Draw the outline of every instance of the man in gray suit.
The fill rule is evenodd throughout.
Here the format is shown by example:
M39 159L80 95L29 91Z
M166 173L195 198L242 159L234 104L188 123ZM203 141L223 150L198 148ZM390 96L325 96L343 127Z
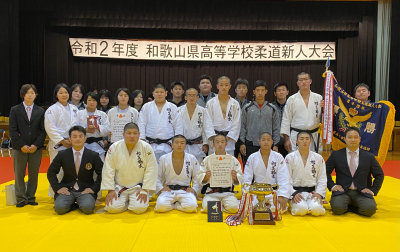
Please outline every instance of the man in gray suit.
M210 76L206 75L201 75L199 81L199 91L200 89L199 95L199 99L197 100L197 104L203 107L205 107L207 102L217 95L211 91L212 89L212 83L211 85L212 80Z

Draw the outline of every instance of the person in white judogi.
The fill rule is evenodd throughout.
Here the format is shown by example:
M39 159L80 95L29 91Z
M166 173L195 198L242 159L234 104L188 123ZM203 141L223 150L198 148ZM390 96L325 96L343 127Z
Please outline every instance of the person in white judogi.
M154 100L143 105L142 109L141 109L139 118L140 138L151 144L158 161L161 156L172 151L170 144L173 136L183 134L183 126L181 118L178 113L178 108L172 103L166 101L167 92L165 88L162 84L158 84L154 87L153 92Z
M310 145L310 149L317 152L322 151L322 144L319 144L318 150L316 151L318 138L318 129L320 122L322 96L309 90L312 82L310 75L303 72L297 75L297 84L299 88L299 91L288 98L287 102L284 109L280 132L285 140L284 145L286 150L289 152L296 150L296 138L299 131L309 131L312 135L312 144Z
M259 142L260 150L250 155L245 165L244 176L244 184L250 184L255 183L278 184L279 187L277 192L279 208L282 213L287 210L287 203L292 191L291 189L289 173L282 155L270 149L274 142L271 133L265 132L260 135ZM273 203L273 196L271 193L270 195L266 195L265 200L269 205L271 210L274 211L276 206ZM253 205L257 205L258 201L256 197L253 197Z
M85 145L85 147L98 153L104 163L105 153L103 138L107 136L110 132L110 127L108 117L106 113L97 109L97 105L99 104L99 99L97 93L90 92L85 96L84 101L86 105L86 109L78 111L77 120L79 125L85 128L87 133L87 139ZM96 120L96 122L93 121L88 127L87 123L89 116L92 116L93 120Z
M208 101L206 105L207 110L210 117L212 121L214 129L216 134L222 134L228 137L228 143L226 148L226 152L231 155L234 155L235 144L239 137L241 124L240 118L241 116L240 104L233 98L229 96L229 91L231 87L230 78L223 76L218 79L217 87L219 91L217 96ZM214 152L214 148L210 148L210 153Z
M53 97L57 102L51 106L46 110L45 115L44 123L46 132L49 137L48 148L49 155L50 159L50 163L52 162L58 153L58 151L64 150L71 147L71 143L69 139L69 129L73 126L77 125L77 114L78 110L76 106L68 103L69 97L69 89L67 85L62 83L56 85L54 92ZM57 175L60 182L63 177L63 172L62 167ZM49 190L48 194L50 197L54 197L53 189L49 185Z
M154 152L149 144L139 139L140 134L138 126L134 123L128 123L124 128L123 139L112 144L108 150L103 168L102 175L101 190L108 190L105 202L106 203L105 210L111 213L119 213L128 209L137 214L145 212L149 205L149 197L156 189L158 167Z
M290 180L293 188L292 199L290 200L291 212L292 215L306 215L308 212L315 216L324 215L325 211L322 202L326 195L327 183L326 169L325 162L322 156L310 150L311 138L311 134L307 132L300 132L297 136L297 142L299 149L288 154L285 159L288 167L291 179Z
M128 123L132 122L136 124L138 123L139 112L133 107L129 106L131 98L130 97L130 91L126 88L119 88L116 92L116 99L118 102L117 106L109 110L107 114L110 126L111 135L110 142L113 143L122 139L124 139L122 135L124 126Z
M179 108L179 112L182 119L183 127L183 135L186 137L187 141L185 152L189 153L195 156L200 163L204 158L209 149L208 140L215 135L214 129L210 118L206 109L197 104L198 95L198 91L194 88L190 88L186 90L185 99L187 103Z
M209 187L210 180L212 173L212 160L218 158L225 158L230 159L232 168L231 172L232 182L234 186L241 184L243 180L243 175L241 170L241 166L238 160L234 157L226 152L227 141L227 137L221 134L217 134L213 140L213 144L215 149L215 153L208 156L204 159L200 166L199 172L197 178L198 183L204 186L202 190L206 188L204 197L202 203L202 211L207 213L207 201L221 201L221 203L223 210L229 213L236 213L238 210L239 202L235 196L233 190L233 186L227 187Z
M157 183L156 194L159 194L154 211L165 212L175 209L186 212L197 212L197 201L196 197L200 190L201 189L195 178L199 168L198 160L192 155L185 152L186 142L186 138L182 135L176 135L172 140L172 147L173 151L162 156L159 161L158 179ZM191 186L192 180L193 182L193 186Z

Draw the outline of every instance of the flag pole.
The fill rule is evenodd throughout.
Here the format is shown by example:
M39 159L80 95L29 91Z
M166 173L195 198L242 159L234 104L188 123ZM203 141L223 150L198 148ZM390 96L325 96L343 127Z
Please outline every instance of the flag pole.
M320 121L319 126L317 142L317 147L316 151L318 154L319 150L320 138L322 133L321 129L322 125L322 119L324 111L324 107L321 107ZM326 72L329 71L330 63L330 61L329 56L325 64L325 71L322 75L322 77L326 78Z

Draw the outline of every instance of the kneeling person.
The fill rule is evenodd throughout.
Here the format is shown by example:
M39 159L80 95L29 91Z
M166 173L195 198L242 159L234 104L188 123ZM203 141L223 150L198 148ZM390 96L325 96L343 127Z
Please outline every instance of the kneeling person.
M283 156L277 152L271 150L272 146L274 142L271 133L265 132L260 134L259 140L260 150L250 155L245 166L244 179L244 183L249 184L255 183L278 184L279 187L277 191L279 210L284 213L287 209L287 203L290 196L291 190L289 175ZM266 195L265 200L269 204L272 211L274 212L276 207L273 203L273 196L271 195ZM257 205L258 201L254 196L253 205Z
M64 214L74 209L76 202L80 210L86 214L90 214L94 212L96 196L100 188L102 168L103 164L97 152L92 151L84 147L84 144L86 140L86 132L84 128L80 126L74 126L69 131L69 139L73 147L60 151L53 160L47 172L47 176L51 186L55 193L55 201L54 208L57 214ZM59 173L61 166L65 172L61 182L58 181L57 174ZM94 171L97 175L96 181L93 179Z
M160 212L165 212L174 209L186 212L197 212L197 201L196 196L200 188L194 177L198 171L198 162L195 156L185 152L186 144L186 138L182 135L175 135L172 140L172 152L161 156L159 162L159 166L157 186L157 194L159 194L155 208L155 211ZM190 186L193 180L193 188Z
M325 161L321 155L310 150L310 146L312 139L310 132L300 131L297 136L297 140L298 150L292 152L286 156L286 161L289 171L291 184L294 190L290 203L292 215L306 215L308 212L315 216L323 215L326 213L322 203L323 197L325 199L327 182Z
M139 139L140 134L138 126L134 123L129 123L124 126L123 139L112 144L107 153L103 169L101 189L109 191L106 197L106 202L105 210L111 213L119 213L128 209L137 214L143 213L147 210L149 203L149 193L155 192L157 180L157 162L153 150L149 144Z
M231 213L236 213L238 210L239 202L235 196L233 191L233 187L209 187L209 183L211 176L212 164L211 160L217 158L216 155L221 157L219 158L227 158L231 160L231 166L232 168L231 173L233 185L237 185L241 184L243 176L240 163L236 158L226 152L225 148L226 148L228 142L227 137L221 134L217 134L214 138L213 145L215 149L215 153L211 155L206 157L201 164L198 176L197 177L199 184L206 186L205 196L204 196L202 204L202 211L207 212L207 201L221 201L222 207L226 212Z

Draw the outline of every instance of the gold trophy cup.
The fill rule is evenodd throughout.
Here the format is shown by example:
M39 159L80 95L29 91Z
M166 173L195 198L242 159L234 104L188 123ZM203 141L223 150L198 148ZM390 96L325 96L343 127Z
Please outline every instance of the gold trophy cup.
M257 197L258 202L253 209L253 225L275 225L275 221L271 211L270 206L268 202L264 202L265 196L270 194L274 194L274 203L277 208L276 195L275 189L276 191L280 187L276 184L270 185L272 184L258 183L254 183L250 185L248 184L243 184L244 191L254 195Z

